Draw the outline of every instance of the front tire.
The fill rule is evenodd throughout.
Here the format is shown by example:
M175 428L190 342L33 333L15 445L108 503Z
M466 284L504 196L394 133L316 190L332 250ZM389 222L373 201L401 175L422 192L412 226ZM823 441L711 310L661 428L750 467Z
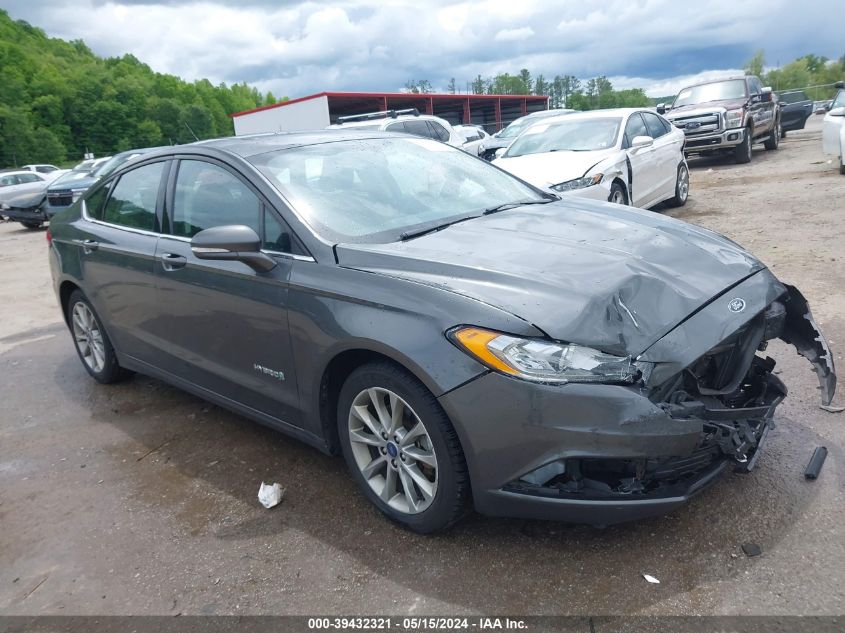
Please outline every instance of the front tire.
M675 196L667 201L669 206L674 207L680 207L685 205L688 199L689 189L689 173L687 165L681 163L678 167L676 181Z
M67 310L68 321L77 353L87 372L97 381L104 384L114 383L128 378L133 372L120 367L114 348L100 320L91 304L80 290L75 290L70 294Z
M752 158L752 129L748 126L745 130L744 138L743 142L736 146L734 151L735 155L735 162L738 164L742 164L749 163Z
M354 479L366 497L383 513L393 520L416 532L428 533L444 529L454 523L465 513L470 494L469 479L463 452L454 429L436 399L422 383L402 368L386 361L367 364L353 371L345 382L340 392L337 415L338 429L342 452Z
M623 185L618 182L612 182L610 192L608 197L608 201L614 203L624 205L628 205L628 198L627 193Z

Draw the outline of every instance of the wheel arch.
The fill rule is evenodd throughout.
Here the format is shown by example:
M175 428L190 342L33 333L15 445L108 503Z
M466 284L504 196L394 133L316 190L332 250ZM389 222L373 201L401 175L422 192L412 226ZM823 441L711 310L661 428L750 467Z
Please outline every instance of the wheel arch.
M68 305L70 297L74 290L78 290L82 291L79 285L72 281L66 279L60 283L58 291L59 297L59 301L63 317L66 323L69 324L68 317Z

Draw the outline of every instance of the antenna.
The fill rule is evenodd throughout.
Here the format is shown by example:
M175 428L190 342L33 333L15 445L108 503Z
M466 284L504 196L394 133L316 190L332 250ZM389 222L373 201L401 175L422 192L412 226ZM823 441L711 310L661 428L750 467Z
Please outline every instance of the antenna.
M186 122L184 122L185 125L190 132L192 134L196 141L198 141L200 140L189 125L186 120Z

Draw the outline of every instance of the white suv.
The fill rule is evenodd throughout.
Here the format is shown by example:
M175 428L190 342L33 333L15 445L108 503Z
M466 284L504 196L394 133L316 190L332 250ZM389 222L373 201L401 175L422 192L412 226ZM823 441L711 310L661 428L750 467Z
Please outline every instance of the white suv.
M331 125L326 129L353 128L359 130L374 130L407 133L413 135L438 140L459 148L466 142L466 138L452 127L446 120L432 115L420 114L417 109L407 109L403 110L392 110L339 117L336 124Z

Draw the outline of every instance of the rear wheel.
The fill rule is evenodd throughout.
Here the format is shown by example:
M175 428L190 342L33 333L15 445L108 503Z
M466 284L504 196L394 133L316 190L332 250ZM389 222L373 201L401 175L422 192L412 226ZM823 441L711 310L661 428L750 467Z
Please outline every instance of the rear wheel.
M337 413L339 436L344 457L353 477L367 498L383 513L395 521L417 532L427 533L446 528L464 514L469 496L469 482L465 460L456 434L444 411L429 390L408 372L390 362L378 362L365 365L353 371L344 384L340 394Z
M781 132L781 138L785 138L787 134L787 131L782 129Z
M90 303L81 291L76 290L71 293L68 304L68 319L76 350L83 365L90 375L98 381L105 384L117 382L131 376L132 372L120 367L114 348L100 320Z
M767 150L776 150L778 147L782 132L781 129L781 123L778 118L775 125L769 135L764 142L764 145Z
M675 192L675 196L667 201L669 206L678 207L685 205L688 198L689 190L689 173L687 165L682 162L678 167L677 172Z
M735 155L735 162L738 164L750 163L752 156L752 131L751 127L747 127L745 130L743 142L736 146L734 151Z
M611 186L610 193L608 199L609 202L624 205L628 205L628 197L624 187L620 182L613 182Z

